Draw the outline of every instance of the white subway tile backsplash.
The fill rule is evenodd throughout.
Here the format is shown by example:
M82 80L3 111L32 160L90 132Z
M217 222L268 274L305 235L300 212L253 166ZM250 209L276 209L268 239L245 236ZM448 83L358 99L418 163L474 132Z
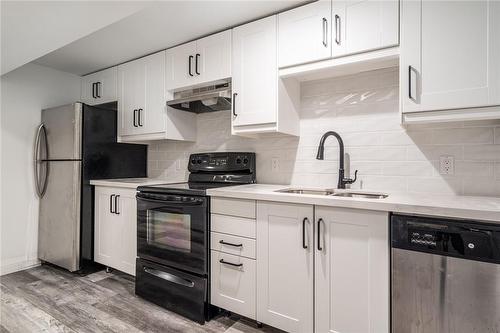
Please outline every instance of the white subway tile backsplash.
M377 191L449 194L500 195L500 121L495 120L411 125L402 128L400 121L398 89L398 68L391 68L336 78L304 82L301 87L300 138L276 134L253 138L231 136L231 116L229 112L216 112L197 115L197 142L164 141L152 142L149 147L148 168L150 176L163 178L170 181L184 181L188 175L186 169L190 153L212 151L252 151L257 153L257 180L261 183L287 184L318 187L336 187L337 181L339 149L335 138L331 137L326 141L324 162L315 159L320 138L325 131L335 130L343 137L346 147L346 176L353 176L354 170L359 169L358 181L351 187ZM455 159L455 175L439 175L439 158L443 155L452 155ZM271 158L279 158L279 171L272 171ZM179 171L177 161L181 162Z
M432 143L435 144L486 144L493 143L494 137L493 132L493 128L488 128L478 127L476 128L465 128L443 129L437 129L432 131Z
M492 161L496 161L500 162L500 145L475 145L471 146L464 146L464 160L473 160Z

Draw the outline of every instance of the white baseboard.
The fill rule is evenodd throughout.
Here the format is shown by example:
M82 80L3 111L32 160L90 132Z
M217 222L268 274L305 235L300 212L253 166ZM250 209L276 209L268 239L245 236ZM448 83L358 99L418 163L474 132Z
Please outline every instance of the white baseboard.
M25 270L30 268L35 267L40 265L40 261L37 259L29 259L31 260L22 259L20 260L16 258L17 259L11 259L2 261L0 264L0 276L1 276L19 271Z

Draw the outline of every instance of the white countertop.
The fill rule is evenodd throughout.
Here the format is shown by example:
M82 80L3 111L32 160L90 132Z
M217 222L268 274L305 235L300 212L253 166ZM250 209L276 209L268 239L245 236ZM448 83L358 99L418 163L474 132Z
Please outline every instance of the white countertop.
M131 188L135 189L139 186L150 185L162 184L166 184L173 183L172 181L168 181L163 179L151 178L124 178L122 179L114 179L92 180L90 182L91 185L102 186L116 187L127 188Z
M417 194L389 194L388 198L380 199L352 198L316 195L312 195L281 193L275 191L295 187L288 185L252 184L211 189L207 190L208 195L213 196L260 200L318 205L383 211L459 218L481 220L500 223L500 197L485 197Z

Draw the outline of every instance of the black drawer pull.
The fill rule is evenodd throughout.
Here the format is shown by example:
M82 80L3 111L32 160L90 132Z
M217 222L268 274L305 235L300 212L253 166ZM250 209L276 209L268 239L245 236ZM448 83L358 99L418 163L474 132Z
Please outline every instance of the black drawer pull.
M243 247L243 244L236 244L223 241L225 240L220 240L219 243L225 245L236 247Z
M222 264L224 264L236 267L242 267L243 265L242 263L238 264L236 264L229 262L225 261L222 259L221 259L218 261Z

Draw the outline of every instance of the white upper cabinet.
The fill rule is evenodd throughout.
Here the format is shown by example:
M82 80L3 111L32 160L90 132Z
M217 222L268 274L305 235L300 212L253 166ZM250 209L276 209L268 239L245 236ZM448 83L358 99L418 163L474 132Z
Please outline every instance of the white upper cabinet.
M197 52L195 55L195 68L200 74L194 73L199 75L199 83L215 81L231 77L231 29L223 32L200 39L196 41L196 46Z
M470 108L500 105L500 1L401 1L401 67L400 94L403 114L413 112ZM471 118L475 118L475 110L461 110L467 112Z
M166 50L166 84L167 90L173 90L177 88L189 86L195 82L197 77L195 73L194 62L194 57L196 53L196 43L195 41Z
M327 0L322 0L278 14L278 40L279 68L330 58L332 54L331 37L332 26L331 15L331 1Z
M113 67L102 71L81 77L81 102L91 105L94 105L116 101L117 99L117 67Z
M332 33L333 57L338 57L350 54L363 52L398 45L399 41L399 1L395 0L356 0L338 1L334 0L332 3Z
M137 135L148 136L158 134L163 135L166 129L165 120L165 116L166 100L164 78L165 68L165 52L160 52L119 66L118 72L119 90L118 107L119 111L118 122L119 120L118 134L121 140L126 140L126 136L137 136L132 139L140 139Z
M233 29L232 50L232 75L233 103L232 134L251 134L269 132L280 132L294 135L298 135L298 106L300 95L299 82L284 82L278 78L277 55L277 16L271 16ZM285 92L286 88L290 89Z
M171 139L180 140L191 140L195 139L196 126L193 120L194 114L171 109L167 110L166 103L168 93L165 87L165 50L158 53L118 66L118 135L119 141L127 141L132 142L146 140Z
M171 91L231 77L231 29L223 32L172 48L166 51L166 63L167 67L166 74L166 84L167 90Z
M389 299L390 295L389 266L389 218L386 212L315 206L316 226L315 274L315 333L322 333L333 332L344 333L353 332L376 333L389 333Z
M276 59L277 55L276 16L271 16L233 29L233 80L232 84L233 94L233 125L238 126L259 123L276 123L276 112L272 112L276 109L277 97L277 72Z
M257 320L289 332L313 332L313 297L314 275L313 207L312 205L301 205L284 203L258 202L257 207Z

